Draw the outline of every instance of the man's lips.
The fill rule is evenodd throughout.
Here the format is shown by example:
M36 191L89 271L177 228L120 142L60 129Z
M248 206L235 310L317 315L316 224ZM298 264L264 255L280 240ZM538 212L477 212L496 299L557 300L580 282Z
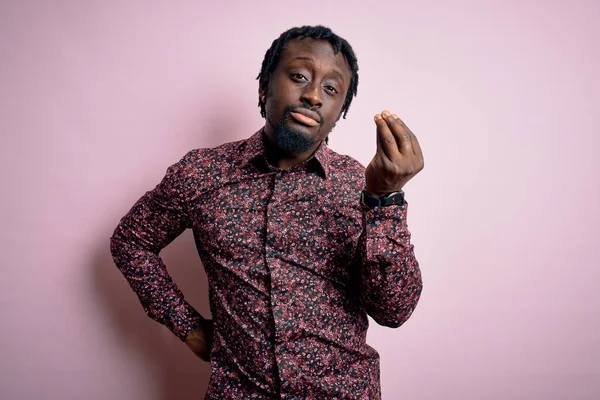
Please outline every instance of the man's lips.
M320 124L320 118L318 114L314 112L304 108L296 108L294 111L290 112L290 116L299 122L312 127L316 126Z

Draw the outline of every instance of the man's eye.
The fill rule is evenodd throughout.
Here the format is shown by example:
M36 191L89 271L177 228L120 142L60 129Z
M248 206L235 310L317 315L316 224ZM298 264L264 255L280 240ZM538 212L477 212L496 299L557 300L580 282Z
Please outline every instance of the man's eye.
M291 77L296 80L307 80L305 76L299 73L293 73L292 75L291 73Z
M325 89L328 91L333 93L337 93L337 89L335 87L331 86L327 85L329 86L325 86Z

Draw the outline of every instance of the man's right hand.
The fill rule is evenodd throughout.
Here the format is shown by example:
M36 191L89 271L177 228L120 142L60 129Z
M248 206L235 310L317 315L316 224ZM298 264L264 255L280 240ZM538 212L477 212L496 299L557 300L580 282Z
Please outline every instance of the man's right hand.
M213 339L213 334L214 330L213 325L213 320L204 320L200 326L188 334L185 340L186 345L201 359L206 362L210 362L210 355Z

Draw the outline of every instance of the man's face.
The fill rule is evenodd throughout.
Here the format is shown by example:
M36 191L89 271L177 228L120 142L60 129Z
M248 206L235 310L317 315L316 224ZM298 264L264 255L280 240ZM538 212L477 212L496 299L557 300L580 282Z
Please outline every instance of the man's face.
M327 41L304 38L290 41L269 81L267 93L260 91L259 96L266 96L266 119L265 132L273 144L288 155L298 155L314 151L320 143L332 130L340 116L352 75L349 65L341 52L334 54L333 48Z

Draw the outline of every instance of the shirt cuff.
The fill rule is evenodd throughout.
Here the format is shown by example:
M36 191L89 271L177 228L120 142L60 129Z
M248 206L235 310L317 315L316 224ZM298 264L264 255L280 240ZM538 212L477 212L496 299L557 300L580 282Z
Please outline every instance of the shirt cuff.
M191 305L184 301L184 303L173 310L171 317L171 322L170 330L182 341L184 342L189 333L198 327L204 319Z
M394 205L383 207L378 207L370 208L363 204L361 204L365 219L366 228L368 233L378 236L393 236L398 233L405 232L407 229L406 218L408 205L406 202L402 205Z

